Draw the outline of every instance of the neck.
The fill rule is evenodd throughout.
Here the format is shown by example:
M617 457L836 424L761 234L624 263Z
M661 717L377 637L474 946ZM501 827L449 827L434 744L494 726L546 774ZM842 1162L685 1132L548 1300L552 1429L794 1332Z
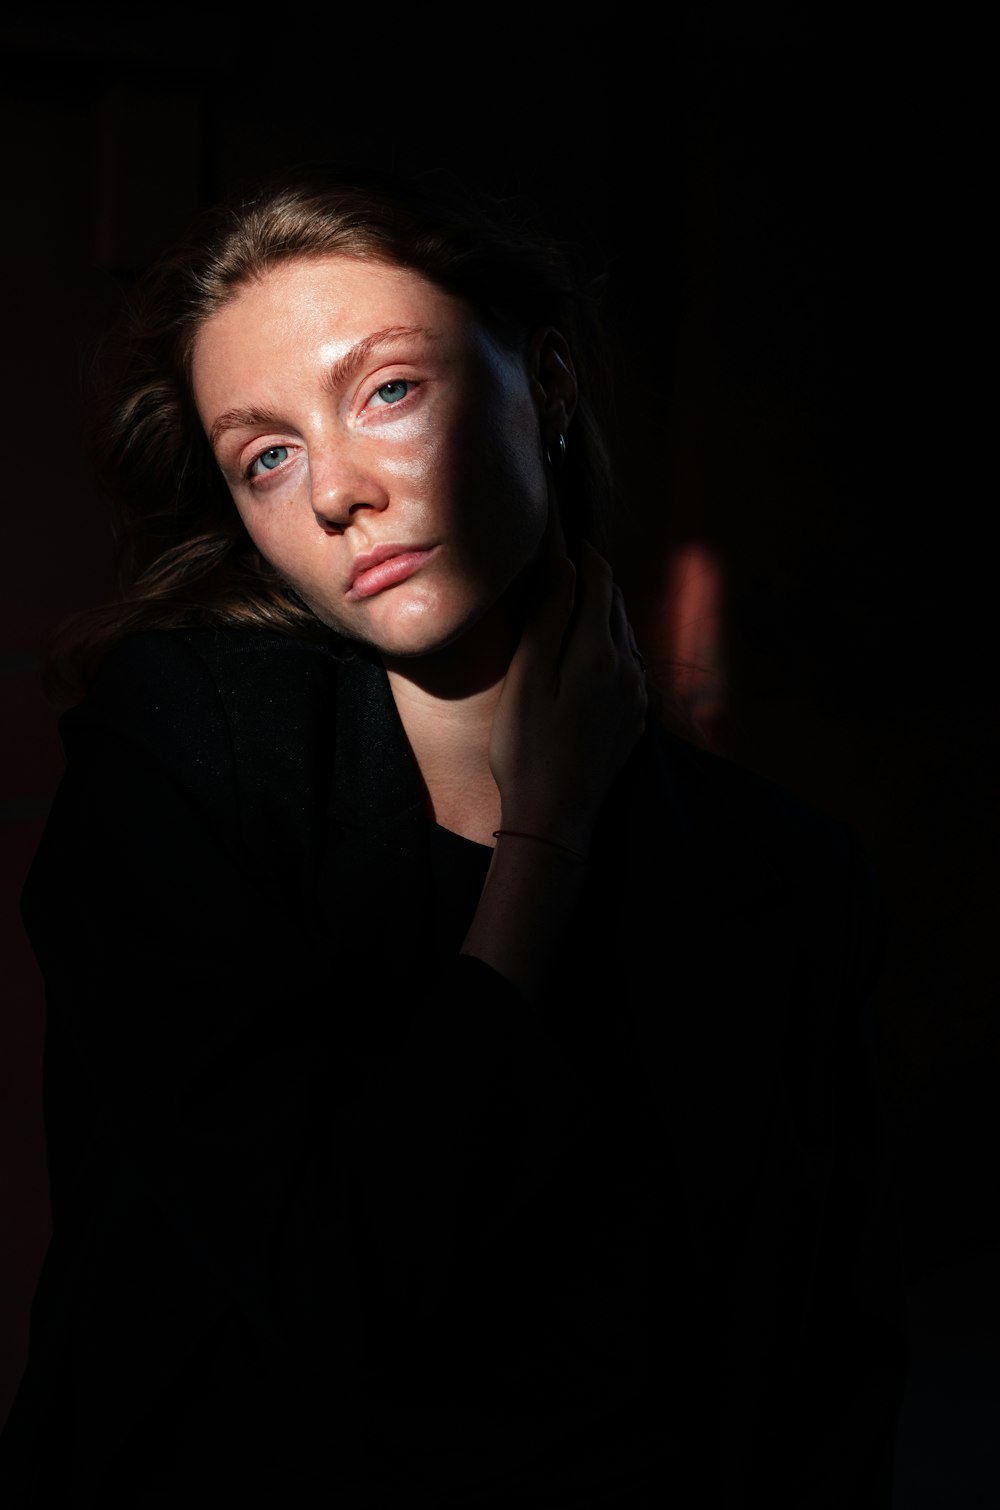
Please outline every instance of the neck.
M493 845L492 833L501 823L500 797L488 760L493 719L514 645L509 624L488 623L489 615L455 643L429 656L407 659L384 657L388 679L407 738L424 782L428 811L437 823L476 842Z

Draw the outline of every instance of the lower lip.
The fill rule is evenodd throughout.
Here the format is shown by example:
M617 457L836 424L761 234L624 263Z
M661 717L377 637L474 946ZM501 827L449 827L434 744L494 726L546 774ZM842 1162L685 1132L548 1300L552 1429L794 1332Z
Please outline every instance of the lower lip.
M435 553L431 549L404 553L390 558L360 573L353 581L348 596L354 598L367 598L406 580Z

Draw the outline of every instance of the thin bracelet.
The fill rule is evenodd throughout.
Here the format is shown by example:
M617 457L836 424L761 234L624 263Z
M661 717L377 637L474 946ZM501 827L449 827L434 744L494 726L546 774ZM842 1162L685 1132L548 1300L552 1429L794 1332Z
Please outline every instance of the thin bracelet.
M524 838L545 844L558 849L568 854L581 863L589 863L590 857L558 841L536 834L502 828L492 832L492 836L496 839L505 836Z

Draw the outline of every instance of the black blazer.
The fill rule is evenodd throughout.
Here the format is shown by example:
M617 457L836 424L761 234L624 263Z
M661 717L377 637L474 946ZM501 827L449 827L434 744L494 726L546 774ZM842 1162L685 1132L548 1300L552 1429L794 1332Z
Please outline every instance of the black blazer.
M29 1365L0 1447L3 1505L144 1506L262 1491L296 1504L403 1506L887 1506L902 1356L882 1303L894 1256L880 1207L879 1126L867 1038L883 930L869 866L850 831L757 777L656 727L643 738L606 806L584 899L547 1001L534 1007L482 962L457 955L490 852L434 830L383 670L363 651L238 631L153 631L126 640L61 727L68 765L25 890L22 910L47 986L45 1098L54 1233L35 1298Z

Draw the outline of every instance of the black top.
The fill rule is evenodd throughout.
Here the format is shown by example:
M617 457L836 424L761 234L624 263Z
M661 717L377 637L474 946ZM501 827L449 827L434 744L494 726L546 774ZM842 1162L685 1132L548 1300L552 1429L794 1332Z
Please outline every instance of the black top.
M898 1341L879 1313L878 1125L865 1045L866 1007L879 965L882 926L868 866L851 833L758 778L655 727L646 733L605 807L585 894L547 1000L532 1006L488 966L458 953L491 853L427 822L419 781L382 668L365 654L247 631L154 631L123 642L84 703L61 721L68 766L24 893L23 916L47 986L45 1098L54 1233L34 1304L30 1362L0 1447L3 1507L175 1506L197 1492L229 1504L252 1492L286 1504L594 1507L889 1506L888 1472L901 1369Z

